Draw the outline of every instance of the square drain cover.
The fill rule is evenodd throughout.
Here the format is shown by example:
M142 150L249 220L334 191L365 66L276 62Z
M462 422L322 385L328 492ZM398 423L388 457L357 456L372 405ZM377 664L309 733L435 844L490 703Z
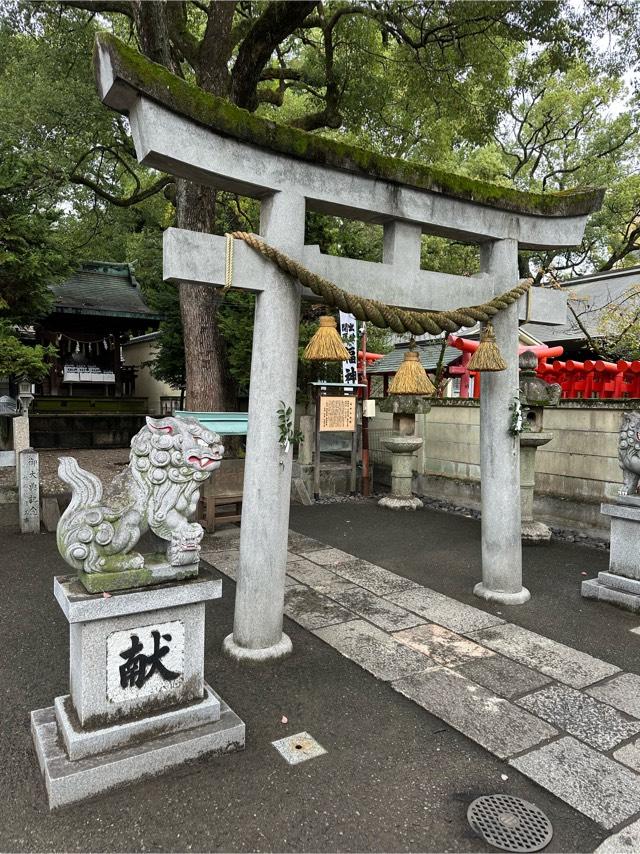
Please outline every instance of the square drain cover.
M298 764L307 760L326 754L327 752L313 737L306 732L302 732L295 735L289 736L272 742L273 745L289 764Z

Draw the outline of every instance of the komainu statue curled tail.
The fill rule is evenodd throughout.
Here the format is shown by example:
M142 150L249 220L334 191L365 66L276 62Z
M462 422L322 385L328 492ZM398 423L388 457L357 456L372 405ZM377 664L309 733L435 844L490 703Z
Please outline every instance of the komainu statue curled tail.
M619 462L623 472L623 485L619 492L620 496L632 496L637 495L640 478L640 412L634 411L623 414L619 437L618 454Z
M85 588L91 592L125 589L197 575L203 528L191 520L198 502L200 486L220 464L224 451L219 436L203 427L194 419L165 418L157 419L147 417L145 425L132 440L129 464L104 491L100 479L81 468L73 457L60 457L59 477L71 486L72 498L57 527L58 548L64 560L77 571ZM164 553L143 554L134 550L143 534L149 530L167 544Z

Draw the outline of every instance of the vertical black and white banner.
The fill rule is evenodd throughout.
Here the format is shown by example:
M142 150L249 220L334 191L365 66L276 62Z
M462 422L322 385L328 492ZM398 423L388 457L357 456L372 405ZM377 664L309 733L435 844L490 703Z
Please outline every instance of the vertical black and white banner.
M348 384L358 384L357 363L357 322L354 315L340 311L339 313L340 333L346 347L349 352L350 356L349 360L342 363L343 379L343 383Z

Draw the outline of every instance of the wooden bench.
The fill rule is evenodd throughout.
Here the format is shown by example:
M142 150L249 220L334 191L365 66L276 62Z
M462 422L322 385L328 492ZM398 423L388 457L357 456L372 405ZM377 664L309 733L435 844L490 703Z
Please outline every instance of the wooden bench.
M204 484L197 512L197 519L207 532L211 533L215 532L216 524L225 524L233 522L239 522L241 518L245 460L241 459L223 459L221 465Z

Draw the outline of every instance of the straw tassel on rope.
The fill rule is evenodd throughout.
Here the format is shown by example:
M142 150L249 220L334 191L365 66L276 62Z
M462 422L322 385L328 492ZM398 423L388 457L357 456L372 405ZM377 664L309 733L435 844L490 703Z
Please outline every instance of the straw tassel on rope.
M431 395L435 392L435 388L420 361L419 354L415 349L412 341L409 351L405 352L403 361L389 386L389 393L393 395L417 395L424 396Z
M335 318L331 316L321 316L319 323L319 327L309 342L302 357L311 361L346 361L350 360L350 355L337 331L337 324Z
M488 321L481 334L479 346L469 361L467 368L469 371L488 372L497 372L506 370L507 366L497 345L494 331L491 322Z

